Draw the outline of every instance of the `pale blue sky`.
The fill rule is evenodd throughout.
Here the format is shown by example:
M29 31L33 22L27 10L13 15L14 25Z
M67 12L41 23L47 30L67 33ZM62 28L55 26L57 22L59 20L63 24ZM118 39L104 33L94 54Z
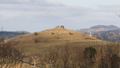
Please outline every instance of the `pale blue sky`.
M120 17L119 17L113 12L120 13L120 1L118 0L0 0L0 23L1 27L3 24L5 32L6 31L20 31L22 30L32 32L41 31L47 29L54 28L54 27L59 25L63 25L68 29L75 29L73 30L84 28L88 28L95 25L115 25L119 27L120 27Z

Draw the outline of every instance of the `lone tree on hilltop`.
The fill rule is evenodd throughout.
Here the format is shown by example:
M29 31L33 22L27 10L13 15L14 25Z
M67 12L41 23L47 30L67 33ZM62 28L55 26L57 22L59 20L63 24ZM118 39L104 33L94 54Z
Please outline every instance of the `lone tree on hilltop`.
M61 28L64 28L63 24L62 26L61 24Z

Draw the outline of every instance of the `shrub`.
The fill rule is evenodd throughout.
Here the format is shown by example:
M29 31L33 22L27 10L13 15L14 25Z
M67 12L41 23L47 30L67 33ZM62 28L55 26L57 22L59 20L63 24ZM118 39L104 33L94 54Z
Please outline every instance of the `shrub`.
M39 34L36 32L33 34L36 36Z
M70 35L73 35L73 33L69 32Z
M95 54L97 53L95 48L91 47L86 47L83 52L84 52L84 56L85 58L89 58L90 59L95 58Z
M55 35L53 34L55 33L51 32L52 35Z
M85 63L87 67L88 68L88 67L91 68L95 62L95 57L96 53L97 53L95 48L91 47L86 47L83 52L83 58Z

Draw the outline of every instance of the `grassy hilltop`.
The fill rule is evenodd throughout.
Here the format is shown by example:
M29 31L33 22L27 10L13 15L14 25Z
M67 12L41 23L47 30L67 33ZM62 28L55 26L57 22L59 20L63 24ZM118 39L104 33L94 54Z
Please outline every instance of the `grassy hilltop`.
M6 41L13 41L17 42L17 45L14 47L21 48L25 51L26 55L30 55L28 54L39 52L44 53L44 51L46 51L49 47L50 46L57 46L57 45L59 46L66 45L64 44L69 43L71 45L85 46L85 45L87 46L94 45L96 42L102 44L100 43L104 41L102 41L97 39L86 34L80 33L72 30L61 28L51 28L53 29L48 29L43 31L32 33L27 34L15 37L16 38L12 38Z
M43 31L32 33L27 34L23 35L10 39L10 40L15 41L20 41L18 42L22 44L29 43L34 43L35 41L36 38L36 42L39 42L37 43L42 42L47 42L58 41L62 40L60 41L68 41L83 40L95 40L97 39L88 35L83 34L75 31L61 28L54 28L52 29L48 29Z

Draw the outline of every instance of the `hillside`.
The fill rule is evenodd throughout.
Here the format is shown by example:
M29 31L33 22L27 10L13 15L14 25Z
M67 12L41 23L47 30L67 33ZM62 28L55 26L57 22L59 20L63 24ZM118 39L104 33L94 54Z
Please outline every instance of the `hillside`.
M120 42L120 33L109 32L106 32L102 33L93 33L92 35L93 37L97 36L98 38L99 40L101 36L102 38L103 36L103 40L108 41L116 42Z
M14 47L18 48L23 49L27 56L31 54L32 53L36 53L41 52L42 54L46 53L44 52L48 50L46 49L49 49L50 46L54 47L56 46L60 46L60 47L66 44L67 43L71 44L69 45L83 46L94 45L97 40L97 43L104 44L100 42L104 42L93 37L86 34L85 34L71 30L67 29L59 28L51 28L53 29L49 29L42 31L34 33L31 33L15 37L5 41L6 42L10 42L10 41L15 43L15 42L17 43Z
M9 39L9 41L14 41L18 42L22 44L25 43L23 44L28 43L33 43L37 42L37 43L41 42L45 42L58 41L73 41L78 40L76 41L81 40L96 40L96 38L94 38L88 35L84 34L71 30L60 28L55 28L51 29L48 29L43 31L32 33L27 34L15 37L16 38Z
M109 32L120 33L120 29L117 29L113 30L104 31L94 32L97 33L104 33Z

